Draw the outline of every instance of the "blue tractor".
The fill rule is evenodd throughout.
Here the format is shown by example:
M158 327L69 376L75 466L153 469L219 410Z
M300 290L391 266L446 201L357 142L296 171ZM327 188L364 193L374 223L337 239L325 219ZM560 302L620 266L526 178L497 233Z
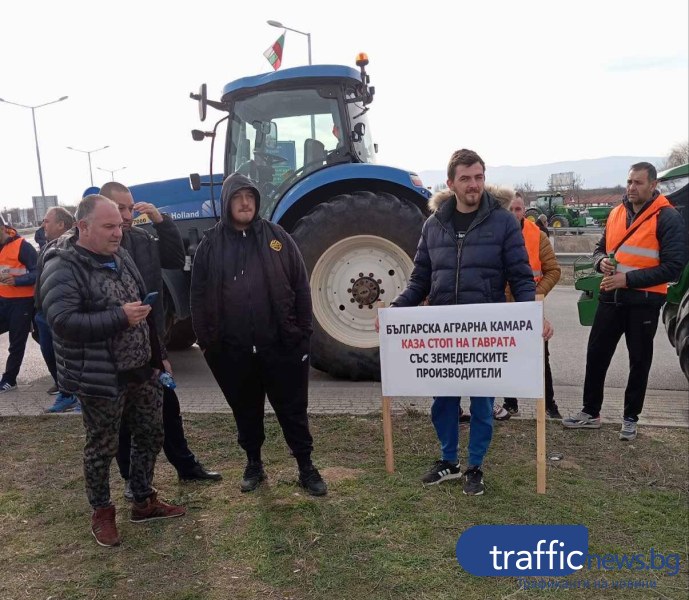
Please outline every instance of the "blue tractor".
M198 101L201 121L205 119L208 106L226 113L209 132L197 130L191 133L196 141L210 136L213 145L225 129L224 176L239 171L256 181L261 194L260 216L282 225L298 243L310 275L314 314L314 335L312 341L312 365L337 377L358 380L379 378L378 338L374 328L377 301L391 302L406 285L413 266L412 260L427 211L428 191L414 172L376 164L377 145L373 141L367 114L375 93L365 69L369 61L363 53L356 58L359 69L333 65L304 66L240 79L226 85L220 100L208 100L205 83L192 98ZM199 190L202 201L188 204L177 202L168 211L176 218L193 254L202 231L214 224L208 220L220 217L220 177L202 178L195 174L190 177L193 189ZM145 199L139 191L134 186L135 199Z

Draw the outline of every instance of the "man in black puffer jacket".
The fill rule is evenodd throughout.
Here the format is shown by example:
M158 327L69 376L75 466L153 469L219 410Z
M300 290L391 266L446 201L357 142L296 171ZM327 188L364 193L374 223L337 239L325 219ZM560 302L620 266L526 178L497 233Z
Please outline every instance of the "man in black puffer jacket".
M236 172L226 179L222 188L222 217L215 227L206 232L195 254L192 275L191 302L192 318L199 345L233 412L238 427L238 442L249 458L240 487L243 492L253 491L265 478L260 450L264 441L264 403L266 394L274 409L287 443L298 463L300 485L313 495L326 495L327 487L311 460L313 444L308 425L307 409L309 366L309 343L312 330L312 308L308 276L301 254L291 237L279 226L259 217L260 194L252 180Z
M154 327L146 321L151 308L140 303L146 292L142 278L128 253L120 248L122 219L115 203L99 195L90 195L81 201L76 213L77 229L62 236L44 253L36 308L42 310L53 333L59 388L77 396L81 401L86 437L84 452L84 473L88 498L92 508L92 533L101 546L115 546L121 542L115 523L115 508L110 499L109 466L117 450L120 419L127 420L134 438L130 484L135 498L130 519L135 522L182 516L186 510L160 501L151 485L156 458L163 441L162 418L162 389L153 367L162 365Z
M514 217L484 190L485 164L477 153L464 149L453 153L448 166L448 192L444 192L434 212L424 225L414 261L414 268L406 289L392 302L391 306L417 306L427 299L429 305L444 305L506 302L505 287L508 282L516 301L534 301L535 285L522 235ZM459 413L460 397L435 397L431 415L441 446L442 456L423 477L424 484L436 484L446 480L462 477L458 459ZM494 397L471 397L471 412L468 468L465 473L464 494L480 496L484 491L482 463L492 438Z
M159 337L164 369L172 375L172 369L163 340L165 328L162 269L183 269L185 262L185 253L182 237L174 221L167 215L160 213L154 205L146 202L135 203L131 191L121 183L112 181L105 184L101 189L101 194L116 203L123 221L123 233L121 246L129 252L141 274L147 290L159 292L158 300L152 305L152 314ZM163 450L170 463L174 466L181 481L210 480L221 480L220 473L209 471L198 461L188 445L184 431L179 401L174 389L163 387L163 419L164 437ZM132 501L131 485L129 481L131 444L131 433L126 422L122 421L117 461L121 476L125 481L125 499ZM133 225L133 211L147 216L152 224L155 235Z

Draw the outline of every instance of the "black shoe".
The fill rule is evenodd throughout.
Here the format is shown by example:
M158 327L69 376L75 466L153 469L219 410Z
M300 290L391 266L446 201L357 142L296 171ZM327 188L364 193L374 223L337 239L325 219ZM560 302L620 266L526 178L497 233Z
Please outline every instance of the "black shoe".
M317 496L323 496L327 494L327 486L325 482L322 478L318 470L313 465L303 470L299 470L299 477L298 482L300 486L307 490L310 495Z
M463 488L463 493L466 495L482 495L486 489L483 480L483 473L479 466L472 466L465 473L465 482Z
M547 418L559 420L562 420L562 416L559 411L558 407L556 403L553 403L551 406L546 408L546 414Z
M222 480L222 475L218 472L208 471L200 462L195 462L192 468L188 470L178 472L179 480L182 481L200 481L207 480L218 481Z
M261 461L249 461L245 468L243 478L240 484L240 488L242 492L249 492L255 490L260 484L263 481L267 478L263 468L263 465Z
M458 464L453 464L444 460L436 461L429 471L422 477L423 484L428 485L438 484L441 482L446 480L460 478L462 475Z

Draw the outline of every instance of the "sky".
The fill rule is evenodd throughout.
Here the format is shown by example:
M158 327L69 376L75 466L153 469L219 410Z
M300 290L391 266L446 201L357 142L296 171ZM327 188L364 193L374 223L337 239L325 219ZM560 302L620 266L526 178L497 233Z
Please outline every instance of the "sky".
M189 130L200 127L196 105L188 96L205 81L211 98L219 99L223 85L235 79L272 70L263 53L282 32L265 24L268 18L311 34L313 63L353 65L358 51L369 54L368 72L377 92L368 117L375 141L379 144L378 162L416 171L444 169L452 152L464 146L478 151L488 165L529 165L607 156L662 156L689 137L689 3L685 0L580 0L576 2L561 0L430 0L410 6L384 1L336 4L305 0L268 0L246 3L199 0L179 4L154 0L61 0L4 0L0 52L0 99L36 106L68 95L67 100L35 110L46 195L58 195L60 204L75 204L90 184L87 154L66 149L92 150L110 146L91 155L95 186L111 179L111 173L97 169L121 169L114 177L127 185L208 172L210 143L193 141ZM31 206L31 195L41 195L31 110L0 102L0 209ZM282 68L307 64L307 37L287 31ZM216 151L215 170L222 169L221 153ZM207 129L220 113L210 110Z

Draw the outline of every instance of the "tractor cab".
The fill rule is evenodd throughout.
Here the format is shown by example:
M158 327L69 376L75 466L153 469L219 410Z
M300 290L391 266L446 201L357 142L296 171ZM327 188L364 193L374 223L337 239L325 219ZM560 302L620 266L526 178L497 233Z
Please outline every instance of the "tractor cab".
M257 183L262 198L260 212L263 217L270 218L278 202L286 192L311 173L333 165L347 163L375 163L377 148L373 141L367 117L368 105L372 102L374 90L365 71L368 60L365 54L359 54L356 63L360 71L345 66L327 65L300 67L240 79L225 85L221 102L210 102L202 94L192 97L229 113L224 167L225 173L239 172L249 177Z
M283 227L292 236L302 255L311 286L314 323L310 357L312 365L335 376L353 379L380 379L378 337L375 327L377 302L391 302L406 286L413 269L413 259L425 218L429 191L415 172L391 166L376 164L377 147L373 140L367 114L375 93L365 69L369 59L362 53L356 59L358 69L337 65L310 65L237 79L225 86L220 100L208 100L205 87L191 97L198 101L202 121L207 105L225 112L211 131L192 131L195 140L210 137L214 144L221 124L226 130L223 177L238 171L255 181L261 195L260 216ZM204 212L219 218L217 186L212 185L210 203ZM190 176L193 190L217 180L212 175L203 184L199 175Z

